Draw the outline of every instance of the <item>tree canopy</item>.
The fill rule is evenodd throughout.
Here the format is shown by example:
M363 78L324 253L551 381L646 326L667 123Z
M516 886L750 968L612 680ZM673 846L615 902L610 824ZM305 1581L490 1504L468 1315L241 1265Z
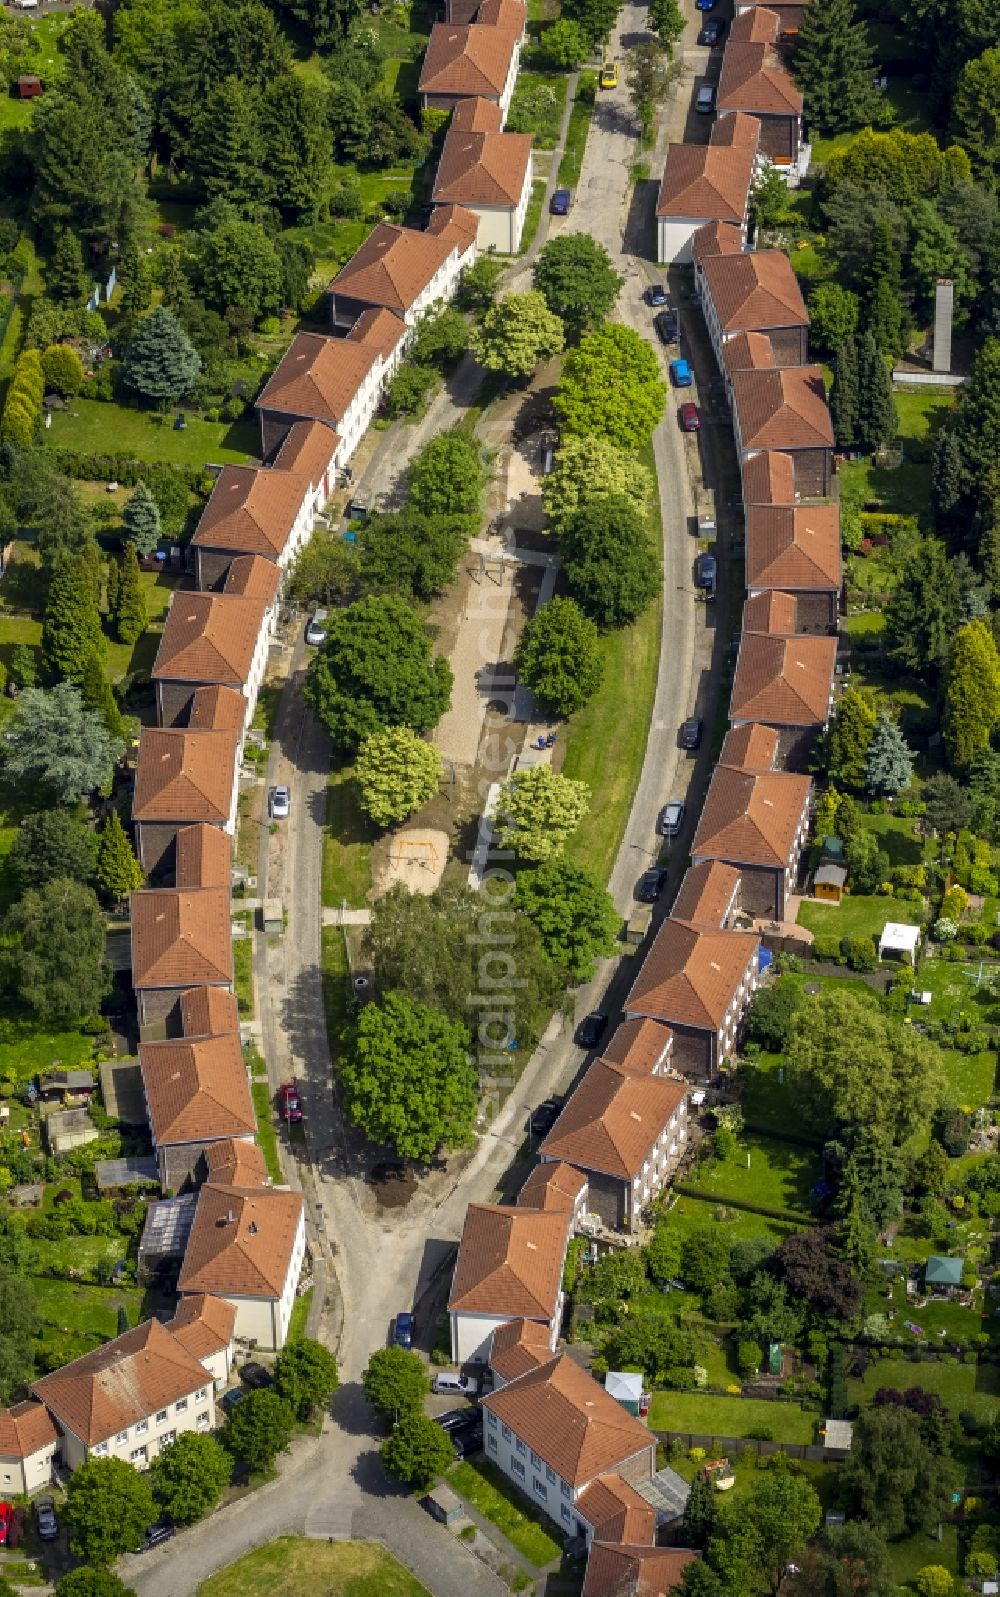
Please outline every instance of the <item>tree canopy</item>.
M17 783L36 785L50 794L58 803L71 804L87 793L109 786L115 765L124 753L124 744L109 734L101 716L86 708L80 693L72 683L64 682L49 690L28 687L20 694L14 716L8 721L2 735L5 748L7 777Z
M960 770L970 765L977 754L989 748L993 730L1000 721L1000 657L989 622L977 619L959 630L954 639L947 671L942 729L950 763Z
M178 399L190 391L201 369L201 360L173 312L161 304L142 320L131 339L122 366L123 382L141 397L165 405Z
M553 469L542 481L543 503L550 526L558 536L577 511L591 505L597 500L609 498L627 501L636 513L644 515L653 489L651 473L632 453L621 449L604 437L567 435L561 440Z
M575 600L556 597L542 607L526 625L515 651L514 664L519 679L532 690L543 712L562 718L568 717L588 701L600 685L603 674L603 660L597 626L579 607Z
M624 450L633 451L648 443L665 410L666 392L655 352L644 337L622 324L609 323L585 335L564 361L561 386L553 402L568 435L597 435Z
M501 297L486 311L479 328L473 335L471 347L478 361L489 370L501 372L513 378L526 378L540 364L560 352L564 343L563 320L549 308L543 295L536 290L522 293L510 293Z
M310 1338L303 1337L296 1341L288 1343L279 1353L274 1367L274 1383L276 1391L289 1405L299 1421L307 1421L317 1408L325 1407L338 1389L339 1379L336 1361L332 1353L322 1344Z
M497 832L502 845L511 848L523 859L540 863L550 860L561 852L568 838L580 823L590 806L590 790L585 783L565 777L545 764L513 773L501 787L497 800Z
M183 1432L158 1452L151 1463L149 1475L157 1505L176 1524L189 1524L203 1517L217 1505L232 1476L232 1457L213 1435L194 1432Z
M418 1489L426 1489L453 1463L455 1454L449 1434L436 1424L432 1417L418 1412L406 1413L382 1445L381 1454L386 1470L409 1486Z
M597 877L585 867L558 857L535 869L520 872L517 879L517 905L538 929L546 955L573 982L588 981L594 973L596 959L613 955L621 920L610 895Z
M6 978L21 1000L43 1020L76 1021L96 1014L112 986L112 971L105 952L106 919L91 888L82 883L58 876L27 892L9 909L2 923L4 936L9 942L3 958Z
M441 758L436 748L406 726L391 726L368 736L359 750L355 767L362 808L378 826L389 827L404 820L424 805L437 793L441 778Z
M634 622L660 590L662 575L659 559L648 536L642 519L629 500L607 497L582 506L564 523L559 539L569 591L586 615L600 626L615 628Z
M350 751L357 749L366 737L386 726L405 724L420 732L434 727L448 706L453 677L446 659L433 656L431 642L420 619L401 598L387 595L361 599L328 619L326 642L309 666L305 695L337 747Z
M66 1488L67 1498L64 1512L71 1531L71 1548L77 1557L92 1565L103 1566L112 1563L123 1553L137 1547L155 1516L154 1499L150 1479L123 1459L90 1457L70 1475Z
M28 812L21 822L8 856L7 867L20 889L37 888L56 877L68 877L86 885L92 884L95 873L95 838L77 815L62 808Z
M568 232L551 239L542 247L533 269L533 283L551 312L564 324L571 335L578 336L587 328L602 323L613 308L623 281L613 267L608 253L601 244L585 233Z
M366 1398L384 1418L393 1419L410 1412L419 1412L429 1388L429 1381L423 1361L416 1351L391 1346L375 1350L362 1376L362 1385Z
M863 1409L854 1426L851 1453L842 1468L842 1482L849 1504L881 1535L891 1539L918 1530L930 1530L949 1513L955 1473L951 1457L928 1445L920 1417L906 1407L894 1404Z
M428 1163L442 1147L455 1148L468 1144L477 1106L477 1077L469 1059L468 1031L431 1006L415 1003L406 994L389 992L382 1002L365 1006L340 1061L339 1072L349 1119L373 1142L391 1145L401 1156Z
M224 1443L237 1458L243 1461L252 1473L263 1473L272 1469L277 1455L288 1447L293 1434L295 1421L291 1407L274 1389L263 1388L251 1391L228 1414L222 1436Z
M484 483L484 473L475 439L466 431L455 429L437 435L424 445L411 464L408 487L408 504L419 514L430 516L473 516L478 511Z

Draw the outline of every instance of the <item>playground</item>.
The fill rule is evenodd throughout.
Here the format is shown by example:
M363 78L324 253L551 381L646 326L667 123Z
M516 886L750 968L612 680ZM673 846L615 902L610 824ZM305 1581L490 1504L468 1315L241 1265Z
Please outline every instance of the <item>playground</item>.
M441 829L409 828L403 831L391 834L376 851L375 870L376 895L380 896L399 882L414 893L430 895L439 884L448 858L449 848L449 835Z

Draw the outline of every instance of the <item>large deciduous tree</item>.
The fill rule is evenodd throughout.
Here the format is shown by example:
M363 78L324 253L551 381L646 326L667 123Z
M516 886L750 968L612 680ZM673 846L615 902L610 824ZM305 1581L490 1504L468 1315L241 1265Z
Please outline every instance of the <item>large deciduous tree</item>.
M452 672L446 660L432 655L432 646L422 621L402 599L388 595L363 598L328 620L326 642L309 667L305 695L338 748L353 752L369 734L389 725L408 725L420 732L435 726L451 700Z
M955 637L948 665L942 727L949 762L960 770L969 766L977 754L989 748L992 732L1000 720L1000 657L989 623L978 619L960 629Z
M243 1461L251 1472L259 1474L271 1470L277 1455L288 1447L294 1431L295 1420L291 1406L273 1390L265 1388L250 1391L240 1404L230 1411L222 1434L223 1442L237 1458Z
M640 516L645 513L652 491L652 474L632 453L619 449L604 437L568 435L561 440L553 469L543 480L542 493L545 510L550 526L558 535L579 509L605 498L625 499Z
M21 1000L42 1019L70 1022L95 1015L112 986L112 971L105 952L106 921L92 888L67 878L53 878L38 889L29 889L8 912L3 922L4 935L9 941L4 960L7 978Z
M395 1346L379 1348L373 1353L362 1376L362 1386L365 1396L375 1409L386 1419L397 1418L409 1412L419 1412L430 1385L424 1363L418 1352Z
M818 284L809 293L810 340L812 345L829 355L835 355L844 344L856 337L859 324L860 308L857 295L839 283L826 281Z
M408 488L408 505L418 513L429 516L473 516L478 512L485 479L479 452L474 439L468 432L455 429L433 437L417 454L410 469Z
M708 1559L734 1590L744 1594L766 1592L775 1597L782 1585L787 1565L797 1556L819 1527L822 1517L820 1500L808 1478L787 1467L772 1467L754 1481L747 1496L737 1503L726 1504L720 1513L716 1531L708 1543Z
M317 1408L326 1406L338 1389L339 1379L336 1361L332 1353L322 1344L310 1338L304 1337L285 1345L275 1362L274 1383L278 1394L289 1404L299 1421L306 1422Z
M498 836L503 846L512 848L519 857L525 860L542 863L558 855L589 809L591 793L586 783L568 778L545 764L516 772L503 783L498 794L496 812Z
M355 768L362 808L378 826L385 828L403 821L426 803L438 792L441 776L441 757L436 748L406 726L387 727L369 736L359 750Z
M389 993L381 1004L370 1004L364 1008L339 1068L348 1116L373 1142L391 1145L401 1156L427 1163L443 1148L456 1148L468 1144L476 1111L476 1074L469 1060L467 1029L449 1020L442 1012L397 993Z
M30 888L37 888L56 877L67 877L87 885L91 884L95 875L95 838L75 813L56 808L28 813L21 822L7 858L7 869L22 892Z
M795 1597L897 1597L898 1588L894 1579L885 1542L870 1526L861 1521L826 1528L803 1561L801 1571L791 1579Z
M554 402L566 434L602 436L621 449L633 451L647 444L664 414L666 391L655 352L646 339L625 325L609 323L585 335L565 359L561 386Z
M156 1514L150 1479L122 1459L90 1457L70 1475L67 1485L67 1499L64 1512L71 1531L70 1548L80 1558L93 1565L102 1566L110 1564L119 1556L139 1544Z
M595 693L602 680L603 663L597 626L572 599L553 598L526 625L515 652L514 663L519 680L531 689L544 713L565 718L583 706Z
M564 347L564 328L560 317L551 310L540 292L532 290L522 293L512 293L502 296L486 311L479 328L472 336L471 348L479 362L489 370L500 372L512 378L527 378L541 362L551 359Z
M950 1512L955 1473L951 1457L931 1448L923 1437L921 1419L909 1409L895 1404L864 1409L855 1424L851 1452L841 1471L842 1486L849 1505L880 1534L891 1539L920 1530L929 1531Z
M386 1471L413 1488L420 1490L428 1488L454 1462L455 1452L449 1434L436 1424L431 1416L414 1411L403 1416L390 1435L382 1444L381 1455Z
M159 305L140 322L129 343L122 366L122 378L126 386L143 398L164 406L188 393L201 370L201 360L173 312Z
M366 592L391 592L426 602L445 589L454 578L460 557L468 545L469 520L463 515L417 513L409 504L400 511L372 517L357 534L357 559L348 564L344 560L337 569L338 581L349 574ZM316 535L300 557L300 562L307 556ZM347 547L339 537L335 540L342 550Z
M183 1432L156 1455L151 1464L149 1475L157 1505L174 1523L182 1525L193 1523L216 1507L230 1481L232 1473L232 1456L213 1435Z
M78 689L67 681L48 691L36 688L25 689L18 698L16 710L3 732L7 777L18 783L34 784L50 793L58 803L69 804L96 789L105 789L110 783L114 767L124 752L124 744L110 735L101 716L86 708Z
M863 1300L863 1285L845 1262L837 1256L834 1232L829 1228L815 1228L806 1232L795 1233L784 1240L774 1257L775 1268L796 1301L806 1303L812 1313L821 1319L851 1320L859 1314Z
M213 229L201 231L197 236L197 277L206 303L223 315L232 307L246 311L255 321L279 308L282 296L282 265L275 243L260 224L233 220Z
M588 981L594 973L596 959L613 954L621 920L610 895L597 877L584 866L562 859L554 859L535 869L521 872L517 879L517 905L538 928L546 954L572 983Z
M605 498L578 509L562 528L559 542L571 594L585 614L602 627L617 628L635 621L659 592L662 579L660 563L640 516L628 499Z

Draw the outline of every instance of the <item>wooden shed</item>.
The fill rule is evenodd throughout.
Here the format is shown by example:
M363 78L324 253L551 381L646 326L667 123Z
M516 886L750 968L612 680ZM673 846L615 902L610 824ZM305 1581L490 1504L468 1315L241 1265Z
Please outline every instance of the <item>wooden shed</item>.
M842 900L846 891L848 872L844 866L831 863L824 863L817 868L813 878L813 897L818 900L839 904Z
M27 99L40 96L43 91L41 80L37 75L20 75L17 81L18 85L18 94L21 99Z

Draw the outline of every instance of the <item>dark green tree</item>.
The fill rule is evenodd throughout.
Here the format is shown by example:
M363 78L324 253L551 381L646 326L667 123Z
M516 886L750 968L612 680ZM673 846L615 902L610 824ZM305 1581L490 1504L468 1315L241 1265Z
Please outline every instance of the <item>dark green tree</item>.
M555 597L526 624L515 652L514 663L518 678L531 689L544 713L565 719L583 706L597 690L603 677L603 660L598 629L594 621L584 614L575 600Z
M186 152L193 180L208 198L220 196L237 205L256 201L263 168L264 148L260 96L235 74L226 76L204 82L201 91L201 103L193 109L190 140Z
M161 535L161 518L155 499L145 481L140 481L125 504L122 515L122 538L133 547L137 555L141 558L151 555L156 548Z
M857 689L849 688L840 698L826 737L826 769L831 780L840 790L847 789L860 790L864 785L868 751L876 725L876 712L864 694Z
M779 1053L787 1048L793 1021L802 1001L801 987L784 980L772 986L759 988L755 994L750 1009L747 1028L747 1038L768 1052Z
M857 342L852 338L844 341L839 347L836 354L830 398L830 412L836 442L841 449L851 449L857 440L859 419L860 399Z
M853 0L824 0L823 5L807 7L803 12L795 53L795 77L804 97L806 118L814 130L827 136L877 123L881 109L879 95L874 86L874 54L865 24L858 21Z
M3 730L7 779L17 783L37 783L59 803L72 804L84 794L110 786L114 766L124 753L124 744L108 734L102 717L87 708L79 690L71 683L60 683L50 691L34 688L21 692L15 713Z
M120 560L116 587L114 613L110 618L119 641L126 644L134 643L145 630L148 620L136 549L132 543L127 543Z
M680 1545L704 1550L713 1531L716 1517L716 1498L714 1485L700 1468L692 1479L690 1491L681 1522Z
M455 1453L450 1437L430 1416L415 1412L404 1415L389 1437L382 1443L381 1456L387 1472L415 1489L426 1489L453 1464Z
M432 655L432 647L422 622L402 599L389 595L362 599L330 619L325 646L309 666L305 696L339 749L355 750L369 734L383 726L405 724L424 732L435 726L449 703L453 676L446 660Z
M292 220L309 220L317 214L320 198L328 191L331 169L331 141L326 113L328 96L324 88L308 82L299 72L289 70L264 89L261 108L264 149L264 169L270 198L284 216Z
M613 308L623 280L613 267L608 253L603 246L585 233L566 233L545 243L533 268L533 285L542 295L549 309L563 321L569 334L577 337L587 329L603 322Z
M430 1384L423 1361L417 1352L394 1346L376 1350L372 1355L362 1377L362 1387L367 1400L387 1420L397 1420L407 1413L420 1411Z
M799 1556L818 1528L822 1518L821 1503L809 1479L785 1466L772 1467L754 1481L747 1496L739 1504L727 1503L720 1511L716 1532L709 1541L707 1558L731 1589L745 1595L766 1592L775 1597L782 1585L787 1565Z
M66 1490L67 1496L64 1512L71 1531L70 1546L76 1556L93 1565L102 1566L112 1563L122 1554L138 1545L155 1516L153 1493L148 1477L121 1459L90 1457L70 1475Z
M159 305L140 322L129 344L122 366L122 378L126 385L143 398L152 400L163 406L182 397L191 389L201 369L201 360L173 312Z
M583 612L600 626L615 628L634 622L659 591L662 575L659 560L647 535L643 521L630 501L609 496L577 511L561 531L560 544L568 586Z
M842 1486L848 1505L880 1535L892 1539L919 1530L929 1531L948 1515L956 1473L951 1457L932 1450L922 1435L921 1420L912 1410L896 1405L864 1408L855 1424L851 1453L841 1469Z
M232 309L244 311L256 322L263 316L277 310L281 303L283 282L282 263L274 242L260 224L234 220L198 233L196 277L207 305L225 316Z
M43 620L42 641L43 655L47 669L56 679L80 683L90 658L103 659L105 647L99 612L89 568L80 555L60 560L51 577Z
M54 1597L136 1597L134 1589L129 1587L113 1572L107 1569L81 1566L62 1576L56 1584ZM0 1593L0 1597L7 1597L7 1593Z
M677 0L650 0L648 15L649 25L664 46L672 48L684 31L685 19Z
M112 811L101 832L97 852L96 874L98 886L107 899L115 905L123 904L130 894L143 886L144 875L117 811Z
M415 1003L402 993L389 993L381 1004L368 1004L361 1014L346 1052L340 1058L340 1078L349 1119L374 1143L391 1145L402 1157L429 1163L442 1147L452 1149L469 1143L477 1105L475 1073L469 1060L468 1030L431 1007Z
M935 539L924 539L905 563L886 609L885 646L889 658L905 670L920 674L940 670L949 656L952 640L959 622L960 606L957 577L941 543Z
M213 1435L194 1432L182 1432L156 1455L150 1467L149 1476L157 1506L175 1524L185 1525L199 1520L216 1507L232 1477L232 1456Z
M293 0L289 8L306 29L318 50L325 51L342 44L348 38L352 24L358 21L363 11L361 0Z
M149 268L136 240L129 237L121 247L117 276L121 291L120 309L127 315L138 315L145 311L149 304L151 289Z
M516 883L516 904L538 928L545 952L554 965L573 983L587 981L593 975L597 959L613 954L622 919L601 880L586 867L558 857L534 869L520 872Z
M619 9L619 0L566 0L561 9L561 15L578 22L583 28L592 44L597 44L607 40L613 30Z
M408 506L401 511L371 517L357 534L357 560L353 572L364 590L374 593L393 593L426 602L444 590L454 578L460 557L468 545L469 525L466 516L446 514L420 514Z
M884 356L872 332L868 330L862 339L859 351L859 400L858 439L863 449L872 452L887 444L898 433L899 421L892 389L892 378Z
M51 572L63 556L78 556L93 544L91 530L75 487L69 479L60 475L43 476L36 492L23 494L20 499L21 513L37 528L35 544L45 569ZM38 455L27 457L33 465Z
M478 449L472 436L458 429L434 437L419 451L410 468L408 488L408 505L419 514L427 516L474 516L478 511L485 480Z
M125 742L125 726L117 700L105 673L102 661L96 654L92 654L86 663L78 685L81 697L85 708L100 715L110 738L120 745Z
M864 274L866 301L864 317L865 330L871 334L882 353L894 359L901 355L905 346L906 314L902 296L902 256L896 228L890 215L876 216L873 229L869 220L870 254Z
M5 954L6 978L20 999L44 1021L76 1022L96 1014L112 986L112 972L105 953L106 919L91 888L67 878L54 878L37 889L29 889L4 917L3 930L8 943Z
M278 1454L287 1448L293 1436L295 1421L292 1409L274 1390L265 1388L250 1391L240 1404L229 1412L221 1439L236 1458L242 1461L253 1474L263 1474L270 1471Z
M886 1543L870 1526L860 1520L825 1529L805 1560L801 1572L793 1577L791 1589L797 1597L896 1597L898 1589L893 1575Z
M332 1353L320 1343L310 1338L303 1337L283 1347L275 1362L274 1383L278 1394L289 1404L299 1421L307 1421L315 1410L328 1404L339 1387L339 1379L336 1362Z
M965 519L962 515L961 508L968 492L961 445L956 431L950 427L944 427L935 440L932 456L931 495L936 529L944 536L948 537L965 530Z
M90 287L90 280L84 266L83 250L78 236L67 227L59 230L56 236L52 255L45 274L46 286L50 295L61 303L78 305L87 297Z
M0 1401L9 1406L14 1397L24 1397L35 1374L35 1363L40 1322L37 1303L31 1280L20 1271L28 1262L17 1258L18 1241L8 1234L6 1252L8 1256L0 1264Z
M75 814L59 808L28 813L21 822L7 858L7 868L21 891L42 886L56 877L67 877L88 885L92 883L95 875L95 838Z

